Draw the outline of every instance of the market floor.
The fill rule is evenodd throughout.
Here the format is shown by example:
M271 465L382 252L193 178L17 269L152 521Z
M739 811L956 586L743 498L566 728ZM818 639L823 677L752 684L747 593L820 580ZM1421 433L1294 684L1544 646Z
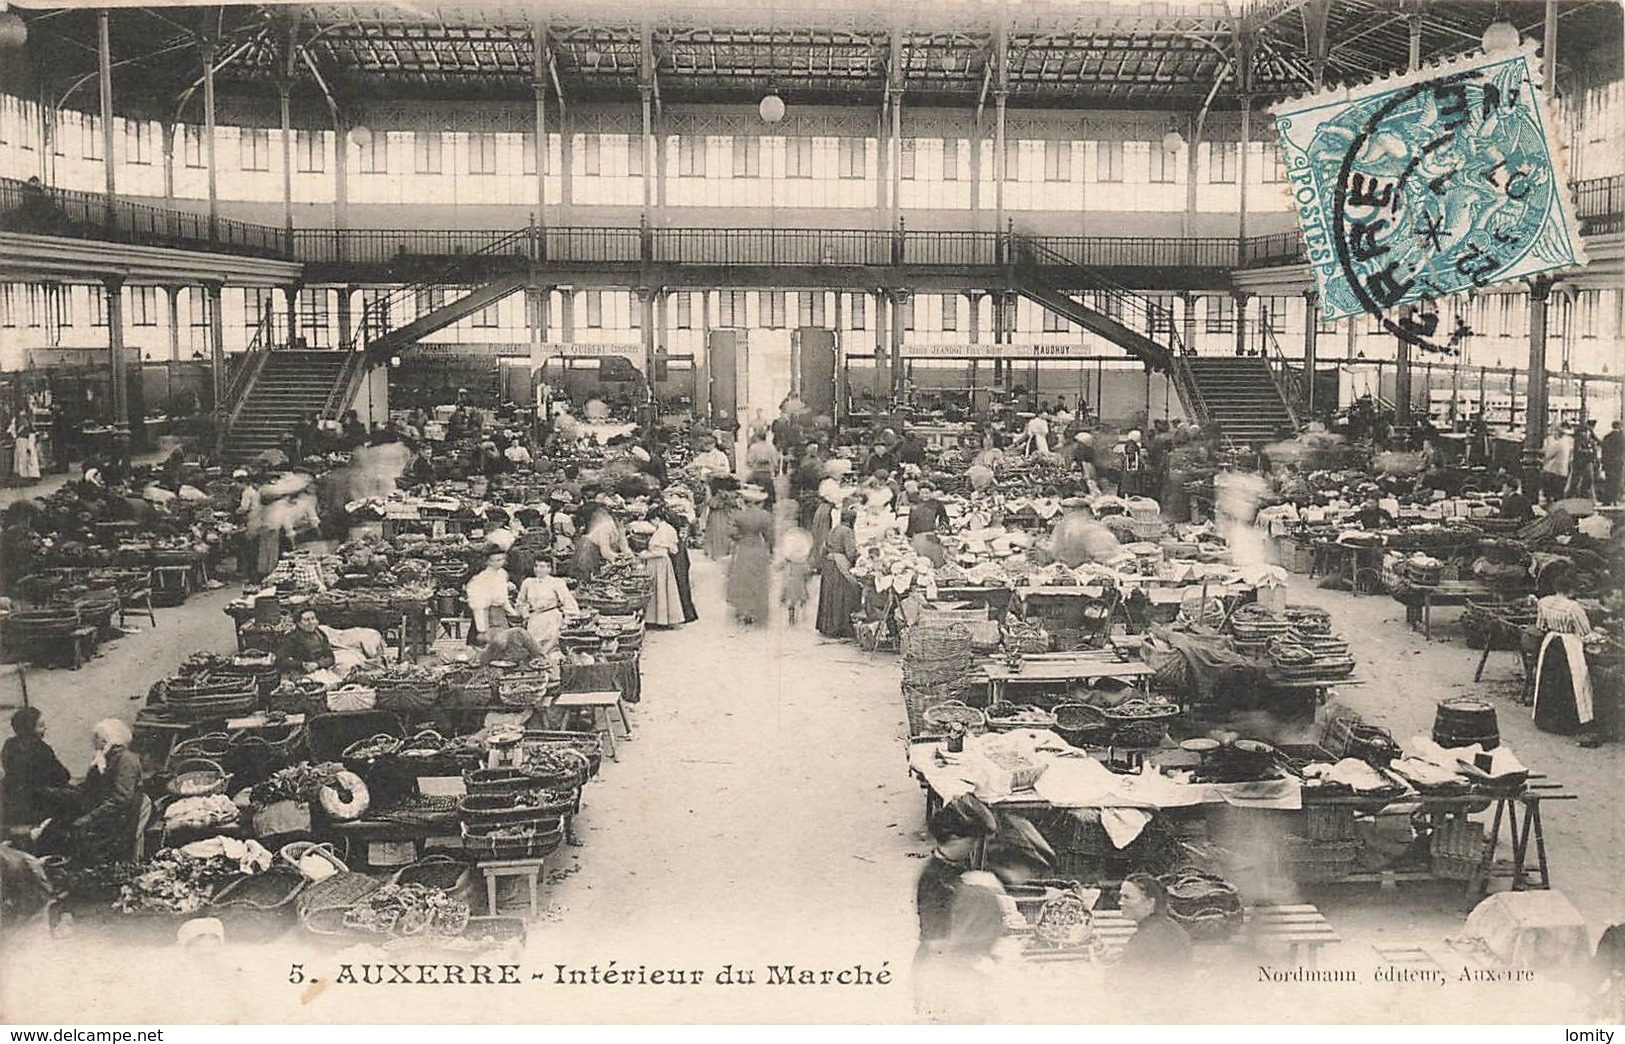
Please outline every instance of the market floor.
M554 855L523 961L524 984L507 988L350 987L333 983L341 961L387 961L374 950L320 951L294 933L280 946L226 949L209 963L178 952L108 957L68 940L37 940L0 955L0 1017L15 1021L177 1021L803 1022L908 1021L913 1017L907 975L915 934L912 885L926 851L920 791L906 774L897 659L822 640L809 624L741 630L723 602L724 567L696 553L693 571L701 621L646 638L644 700L631 713L636 737L588 788L578 830L585 844ZM1467 691L1486 695L1499 707L1501 733L1524 760L1580 797L1545 809L1546 836L1557 886L1584 912L1594 933L1625 914L1615 869L1625 860L1625 835L1614 804L1625 746L1588 749L1533 729L1526 709L1513 704L1518 669L1513 653L1492 653L1482 686L1470 681L1479 653L1464 646L1454 610L1436 615L1433 642L1405 629L1403 608L1390 598L1321 591L1296 576L1288 597L1330 609L1336 630L1350 636L1364 684L1344 687L1341 700L1404 738L1429 731L1437 699ZM30 672L31 700L44 709L63 760L78 769L88 760L88 726L104 715L128 716L147 687L195 649L230 649L229 587L160 613L157 629L117 642L83 669ZM1435 991L1430 984L1374 993L1318 983L1192 993L1199 1004L1165 1017L1206 1021L1554 1021L1565 1012L1563 984L1542 979L1535 987ZM1383 891L1374 885L1330 886L1307 892L1344 938L1320 956L1320 969L1350 970L1368 982L1381 961L1376 947L1423 945L1439 953L1471 907L1460 885L1424 882ZM1109 1020L1123 1015L1079 970L1051 964L1009 990L1008 1019ZM771 966L821 971L855 967L891 973L889 986L770 986ZM704 986L653 984L656 971L702 972ZM150 985L172 974L195 984L183 1000ZM750 985L716 983L727 967L753 973ZM559 985L577 971L590 979L596 964L599 985ZM1250 957L1225 972L1253 980ZM1274 968L1293 968L1285 954L1267 958Z

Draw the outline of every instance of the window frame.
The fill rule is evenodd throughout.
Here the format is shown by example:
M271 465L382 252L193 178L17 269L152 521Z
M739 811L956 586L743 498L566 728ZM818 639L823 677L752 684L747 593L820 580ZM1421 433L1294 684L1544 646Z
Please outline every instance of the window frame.
M1168 150L1162 142L1155 140L1149 143L1149 155L1148 178L1150 184L1178 184L1179 165L1177 161L1177 150Z
M498 147L497 134L489 131L474 131L467 134L467 149L468 173L472 176L495 176L499 174Z
M130 286L131 327L151 328L158 326L157 286Z
M1120 184L1124 182L1124 143L1120 141L1097 141L1096 146L1096 183Z
M420 175L441 175L444 171L444 154L445 150L444 133L440 131L426 131L419 130L414 131L413 154L414 158L413 173Z
M811 179L813 175L813 141L811 137L797 136L786 136L785 141L785 178L790 179Z
M1073 180L1072 173L1072 142L1051 139L1044 142L1045 181L1049 183L1069 183Z
M761 138L753 135L736 134L732 137L730 149L731 153L731 176L735 178L759 178L761 167Z
M860 292L850 292L849 297L849 328L856 331L866 330L867 314L867 295Z
M1208 180L1209 184L1235 184L1238 179L1239 161L1239 142L1230 142L1214 141L1209 143L1209 161Z
M837 139L837 177L843 180L863 180L867 175L867 139L853 136L842 136Z
M941 181L946 182L956 182L961 180L959 176L960 159L959 138L943 138Z
M295 172L302 174L319 174L326 173L325 162L325 132L320 131L297 129L294 133L294 150Z
M599 290L586 290L584 294L583 306L585 327L589 329L602 329L604 325L603 320L603 293Z
M707 156L707 141L705 135L680 135L678 153L678 178L706 178Z

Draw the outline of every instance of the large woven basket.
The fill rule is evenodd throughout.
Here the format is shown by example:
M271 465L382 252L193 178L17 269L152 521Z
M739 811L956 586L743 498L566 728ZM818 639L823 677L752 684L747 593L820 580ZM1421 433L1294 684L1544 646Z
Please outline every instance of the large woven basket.
M1114 728L1101 709L1087 704L1075 703L1064 703L1054 707L1055 731L1073 747L1103 747L1111 744Z
M523 832L515 836L504 836L473 828L465 823L462 828L462 838L465 851L471 859L477 862L543 858L557 850L564 841L564 822L562 817L520 827Z

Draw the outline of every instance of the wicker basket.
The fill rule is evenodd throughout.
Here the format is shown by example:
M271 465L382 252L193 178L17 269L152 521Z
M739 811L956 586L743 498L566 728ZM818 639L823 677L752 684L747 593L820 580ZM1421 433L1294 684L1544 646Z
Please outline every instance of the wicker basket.
M1027 654L1043 654L1051 651L1052 641L1050 633L1042 626L1012 630L1008 626L1002 630L1002 644L1006 650Z
M187 758L173 764L173 775L166 788L171 795L178 798L211 796L224 793L230 778L218 762L205 758Z
M241 877L225 885L210 901L207 911L222 921L228 937L235 941L267 941L285 931L295 920L297 899L306 885L306 877L297 871L274 865L262 873Z
M295 841L280 847L279 857L284 864L300 873L312 885L320 883L309 879L301 863L306 857L313 856L326 862L334 869L335 873L322 879L324 882L334 876L349 873L349 868L345 862L338 857L330 843L307 841Z
M418 680L395 680L373 679L372 685L376 692L376 707L399 712L420 713L429 709L437 704L442 694L442 688L437 682Z
M1141 719L1114 724L1111 741L1114 746L1151 748L1160 746L1167 735L1167 722L1161 719Z
M601 768L604 754L602 737L600 733L559 730L536 730L526 729L523 742L528 746L560 745L571 748L584 756L588 763L587 772L588 778L597 776Z
M1032 706L1019 706L1006 702L1001 702L990 705L985 712L988 730L992 732L1004 732L1025 729L1053 729L1056 723L1055 715ZM1018 713L1023 718L1017 719Z
M1429 841L1432 875L1443 879L1467 881L1472 879L1479 873L1487 843L1484 825L1462 816L1453 816L1435 826Z
M302 890L297 900L297 910L300 918L309 927L312 916L322 911L344 911L376 890L381 885L378 880L365 874L343 871L322 881L309 884Z
M462 827L462 838L465 851L472 860L479 862L545 858L558 849L564 840L564 822L562 817L523 827L524 832L516 836L497 836L474 829L465 823Z
M468 863L443 853L430 853L416 862L399 869L390 877L390 883L398 885L419 884L439 889L450 894L459 894L471 887L473 879L473 867Z
M972 708L957 700L946 700L924 711L924 721L928 728L939 733L946 732L950 724L958 723L972 733L987 732L988 722L986 715L980 709Z
M190 759L204 759L217 762L228 754L232 744L232 736L224 732L217 732L178 741L171 747L166 764L172 769L182 761Z
M1326 883L1341 880L1354 871L1360 847L1358 841L1313 841L1294 837L1288 838L1285 850L1286 868L1293 880L1303 883Z
M1345 841L1357 839L1354 808L1344 805L1310 804L1303 804L1300 829L1304 838L1313 841Z
M1078 703L1064 703L1054 707L1055 731L1074 747L1103 747L1110 744L1114 729L1103 711L1091 705Z
M484 831L497 827L539 824L547 820L574 814L579 797L579 789L571 788L560 790L544 789L512 795L466 795L459 799L457 807L460 820L475 831Z

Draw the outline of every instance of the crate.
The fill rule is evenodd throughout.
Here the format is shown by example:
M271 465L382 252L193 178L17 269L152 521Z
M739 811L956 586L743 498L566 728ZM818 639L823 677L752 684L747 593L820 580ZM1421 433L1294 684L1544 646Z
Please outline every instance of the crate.
M1294 837L1288 839L1283 852L1286 871L1292 880L1302 883L1327 883L1341 880L1355 871L1360 846L1358 841L1320 841Z
M1300 824L1301 836L1310 841L1348 841L1357 839L1355 809L1347 805L1320 805L1304 802Z
M1314 560L1314 549L1312 544L1302 538L1284 538L1280 541L1279 548L1282 565L1289 573L1306 575L1312 571Z

